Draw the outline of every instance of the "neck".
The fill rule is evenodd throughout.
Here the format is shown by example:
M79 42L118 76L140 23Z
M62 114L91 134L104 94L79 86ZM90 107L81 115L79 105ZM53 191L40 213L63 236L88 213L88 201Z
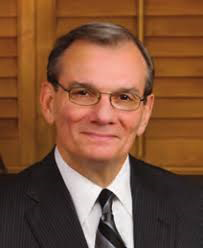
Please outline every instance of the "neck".
M105 160L101 160L81 159L82 158L75 159L75 156L74 159L69 155L68 156L63 153L63 152L59 150L60 153L65 162L72 168L83 176L85 177L99 186L103 188L104 188L111 184L111 183L115 178L118 174L122 167L125 161L126 157L122 157L122 158L109 161Z

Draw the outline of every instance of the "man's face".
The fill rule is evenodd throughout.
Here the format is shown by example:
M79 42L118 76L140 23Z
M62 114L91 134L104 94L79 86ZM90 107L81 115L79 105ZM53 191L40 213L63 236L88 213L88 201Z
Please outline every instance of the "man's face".
M149 96L146 104L141 103L139 108L134 111L125 111L114 108L110 102L109 95L103 94L100 100L96 105L88 106L80 106L70 102L67 93L60 88L56 92L50 83L44 83L42 87L41 98L42 107L45 117L49 123L55 123L56 127L56 144L62 155L66 161L86 161L123 161L128 153L137 135L141 135L146 127L151 111L153 103L153 95ZM126 42L116 46L101 46L85 41L76 41L64 53L59 62L60 70L58 81L66 88L75 83L88 84L102 92L115 92L121 89L133 89L141 98L143 95L147 72L147 68L144 60L136 46L130 42Z

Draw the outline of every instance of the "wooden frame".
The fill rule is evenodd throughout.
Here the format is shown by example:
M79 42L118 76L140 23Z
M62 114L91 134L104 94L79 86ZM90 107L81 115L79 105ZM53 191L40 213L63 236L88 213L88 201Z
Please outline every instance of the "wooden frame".
M138 0L137 3L137 31L138 37L140 41L144 42L144 0ZM135 143L135 147L136 157L141 158L145 157L144 156L144 135L137 137Z
M46 67L47 63L48 55L55 39L56 27L56 0L36 0L36 50L37 58L36 56L37 68L36 78L37 96L38 96L40 92L40 86L42 81L46 80ZM54 132L53 128L48 126L45 122L41 114L41 110L37 101L37 124L36 122L37 128L37 138L36 142L37 148L37 159L41 159L44 155L48 153L52 146L53 146L54 140L53 136Z
M36 152L35 147L35 139L36 135L35 128L36 118L35 114L36 110L35 108L36 104L35 99L36 92L35 75L36 68L35 61L35 0L18 0L18 28L17 32L18 38L18 100L19 112L18 110L19 118L19 131L21 163L20 168L16 168L16 170L21 169L34 161Z

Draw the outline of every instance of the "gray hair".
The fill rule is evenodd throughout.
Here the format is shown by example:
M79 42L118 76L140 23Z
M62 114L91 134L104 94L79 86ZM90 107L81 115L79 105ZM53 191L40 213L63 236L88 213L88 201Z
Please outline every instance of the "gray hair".
M110 23L96 22L85 24L76 28L72 30L68 33L62 36L57 39L53 48L48 58L47 73L47 80L57 89L57 83L59 71L58 62L60 58L68 47L70 47L73 42L80 40L84 40L89 41L96 44L104 46L113 46L123 42L130 41L134 43L137 47L141 53L147 65L147 76L144 94L145 97L151 94L153 89L154 69L153 63L152 59L147 50L139 39L134 36L131 32L122 26Z

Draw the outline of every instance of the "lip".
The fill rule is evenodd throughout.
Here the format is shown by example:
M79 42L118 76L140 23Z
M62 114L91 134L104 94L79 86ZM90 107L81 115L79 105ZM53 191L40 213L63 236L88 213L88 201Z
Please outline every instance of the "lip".
M87 136L91 139L97 140L101 140L102 142L102 140L106 141L111 140L119 137L115 136L117 135L109 134L100 133L92 132L83 132L81 133Z

